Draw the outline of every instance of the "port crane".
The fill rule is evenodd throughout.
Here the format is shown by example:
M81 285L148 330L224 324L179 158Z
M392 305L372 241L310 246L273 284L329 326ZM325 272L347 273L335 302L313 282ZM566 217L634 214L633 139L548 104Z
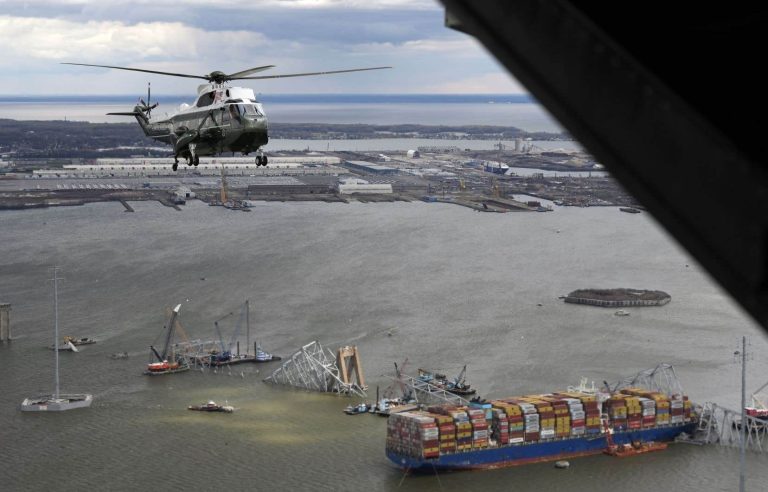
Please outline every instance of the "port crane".
M185 159L188 166L198 166L201 156L212 156L227 152L239 152L245 155L256 153L255 162L257 166L267 166L268 158L261 148L268 143L268 120L262 104L257 100L253 89L229 86L229 82L236 80L254 80L311 76L357 72L393 68L387 66L316 72L272 75L253 75L274 68L274 65L265 65L227 74L221 71L213 71L208 74L189 74L116 66L64 62L65 65L105 68L203 80L207 82L198 87L195 101L192 105L183 104L174 112L161 117L152 117L152 111L159 103L151 104L151 89L148 85L146 102L142 97L132 111L108 113L110 115L133 116L147 137L172 146L174 159L172 170L177 171L180 158Z

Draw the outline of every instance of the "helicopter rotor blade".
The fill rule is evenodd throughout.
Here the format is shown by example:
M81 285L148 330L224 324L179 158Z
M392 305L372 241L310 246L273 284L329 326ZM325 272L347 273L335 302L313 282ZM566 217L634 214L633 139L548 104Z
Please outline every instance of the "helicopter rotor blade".
M226 77L229 79L235 79L239 78L255 73L270 69L275 67L275 65L266 65L245 70L227 75Z
M132 71L149 73L172 76L201 79L205 80L209 80L209 76L205 76L186 74L167 72L144 69L102 65L88 64L76 63L62 62L61 64L93 67L108 68Z
M232 80L253 80L264 79L283 78L296 77L320 75L324 75L333 74L354 72L375 70L388 69L393 68L390 66L384 66L380 67L376 67L354 69L331 71L293 74L271 75L264 76L244 77L232 77Z

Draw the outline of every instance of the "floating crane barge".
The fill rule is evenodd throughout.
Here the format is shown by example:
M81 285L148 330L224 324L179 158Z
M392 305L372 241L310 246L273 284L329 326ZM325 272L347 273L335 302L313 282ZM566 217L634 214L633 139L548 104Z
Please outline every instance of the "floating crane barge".
M178 304L172 311L166 331L165 341L162 353L157 351L154 346L150 346L150 360L143 374L151 376L169 374L187 371L190 368L186 358L180 356L169 350L175 329L181 304Z

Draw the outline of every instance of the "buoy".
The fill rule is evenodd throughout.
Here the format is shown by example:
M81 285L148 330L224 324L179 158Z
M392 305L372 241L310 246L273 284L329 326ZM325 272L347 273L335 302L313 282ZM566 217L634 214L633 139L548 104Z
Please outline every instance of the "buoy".
M560 469L568 469L570 465L568 461L558 461L556 462L555 463L555 468Z

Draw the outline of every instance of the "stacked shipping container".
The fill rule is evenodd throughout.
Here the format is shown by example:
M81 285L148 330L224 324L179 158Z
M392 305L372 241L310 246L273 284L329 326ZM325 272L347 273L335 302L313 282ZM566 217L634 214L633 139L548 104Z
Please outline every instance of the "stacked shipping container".
M390 416L388 425L387 448L399 454L420 458L429 458L441 455L500 446L513 445L558 439L566 439L600 434L608 429L601 428L601 409L597 395L575 392L564 392L552 394L524 396L477 403L468 408L446 405L430 406L426 412L406 412ZM604 395L604 409L607 419L605 424L616 431L633 431L672 424L676 425L691 422L691 405L686 396L670 399L661 393L635 388L628 388L611 395Z

